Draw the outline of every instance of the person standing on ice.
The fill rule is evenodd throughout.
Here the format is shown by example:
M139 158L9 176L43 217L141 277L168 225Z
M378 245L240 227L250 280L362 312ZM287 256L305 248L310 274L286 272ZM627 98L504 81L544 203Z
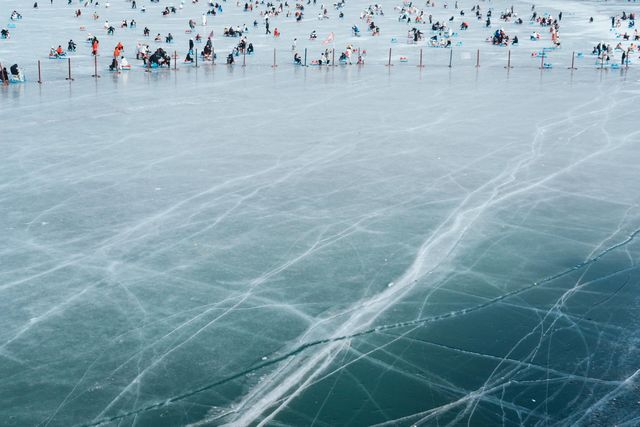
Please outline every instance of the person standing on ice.
M116 46L114 50L113 57L114 57L114 61L117 67L117 60L120 56L121 54L121 50L119 46Z
M206 26L207 24L207 20L206 15L204 12L202 15L202 26Z

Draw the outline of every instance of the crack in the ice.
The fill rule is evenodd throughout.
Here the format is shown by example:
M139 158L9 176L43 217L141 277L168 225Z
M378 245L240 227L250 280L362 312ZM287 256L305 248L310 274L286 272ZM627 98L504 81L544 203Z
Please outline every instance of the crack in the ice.
M554 281L594 263L611 252L632 242L640 233L640 228L633 231L626 239L607 248L595 256L553 275L539 281L488 300L475 306L435 316L431 316L408 321L378 326L352 334L312 341L304 344L284 354L232 375L190 391L172 397L161 402L157 402L135 410L79 425L82 427L92 427L112 422L172 404L268 367L274 365L299 354L312 347L356 338L379 332L440 321L474 312L493 305L508 298L521 294L529 290Z

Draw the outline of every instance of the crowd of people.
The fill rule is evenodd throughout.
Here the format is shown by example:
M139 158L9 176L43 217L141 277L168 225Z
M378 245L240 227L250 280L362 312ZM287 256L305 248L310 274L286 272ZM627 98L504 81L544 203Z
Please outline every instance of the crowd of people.
M514 46L519 44L518 34L508 34L504 27L495 28L491 20L495 17L506 24L514 22L513 32L524 22L521 16L529 16L529 22L539 28L530 33L529 40L533 42L544 40L556 48L561 46L560 33L563 14L540 13L533 4L530 10L519 14L513 6L496 12L488 3L466 4L469 8L462 8L457 1L451 2L438 0L440 8L436 5L436 0L427 0L419 5L411 0L404 0L392 9L397 22L408 25L406 41L409 45L423 43L428 47L452 48L458 35L454 30L467 31L473 24L468 20L475 16L479 27L491 28L487 41L497 46ZM271 20L289 18L298 22L302 21L308 9L315 10L319 21L345 18L345 0L340 0L330 5L313 0L257 0L241 2L237 0L236 5L241 11L254 17L252 31L262 25L264 29L264 35L277 38L283 35L279 27L271 29ZM616 44L600 42L590 52L602 62L610 62L619 54L623 62L629 63L631 56L637 53L638 47L634 42L640 41L640 35L635 27L635 11L624 12L611 17L611 29L621 41ZM380 36L383 30L380 22L388 23L382 4L374 3L361 10L357 18L361 23L350 23L351 36L362 37L361 26L369 36ZM198 22L190 17L186 22L185 34L189 34L188 47L184 62L193 62L196 55L195 44L207 40L198 54L203 61L215 61L214 31L203 37L198 31ZM225 59L228 64L234 64L234 57L245 54L251 56L254 52L254 44L248 40L250 29L246 24L226 25L221 32L222 37L239 38L238 43L230 47ZM170 66L172 57L161 47L152 50L147 43L138 43L136 50L136 59L142 61L144 66ZM341 64L363 64L365 55L349 43L339 53L337 62ZM223 14L223 4L210 0L206 0L205 9L200 11L200 25L205 29L208 24L207 17ZM109 69L116 71L129 69L130 65L124 55L122 43L117 42ZM116 28L137 29L137 21L125 16L116 26L105 20L103 27L106 36L116 36ZM334 65L336 49L323 48L315 58L310 61L312 65ZM50 59L60 59L77 50L75 42L70 38L65 51L60 45L49 50ZM158 7L163 16L178 14L184 7L184 0L177 6ZM159 31L152 41L167 44L174 43L174 35L169 31L164 36ZM100 45L97 38L89 33L87 40L92 55L98 56ZM93 19L98 20L99 0L83 0L84 8L94 8ZM293 63L304 65L294 37L292 45ZM21 20L23 15L14 9L10 14L10 22ZM0 38L5 39L12 37L9 28L0 29ZM142 32L143 37L152 37L150 26L145 26ZM316 29L309 34L309 41L313 42L319 37ZM77 18L82 17L82 8L73 10ZM132 9L137 9L136 0L129 0ZM391 43L397 43L397 37L391 36ZM323 44L336 43L332 40L325 40ZM146 13L146 7L142 6L139 12ZM198 5L199 0L192 0L193 5ZM590 16L588 22L593 23L594 18ZM108 1L103 6L108 8Z

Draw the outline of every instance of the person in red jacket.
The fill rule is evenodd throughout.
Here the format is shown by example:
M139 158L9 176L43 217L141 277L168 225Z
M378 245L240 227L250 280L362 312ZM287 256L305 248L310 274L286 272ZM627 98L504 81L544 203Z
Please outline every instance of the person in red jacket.
M97 39L94 39L93 43L92 44L92 55L97 56L99 47L99 43Z

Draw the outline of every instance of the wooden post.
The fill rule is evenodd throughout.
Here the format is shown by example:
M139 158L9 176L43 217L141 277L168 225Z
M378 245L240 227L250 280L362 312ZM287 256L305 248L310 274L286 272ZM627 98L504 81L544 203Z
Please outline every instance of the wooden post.
M212 65L215 65L215 50L212 46Z
M336 66L335 59L335 48L333 48L332 51L332 66Z
M480 51L481 50L477 49L477 55L476 68L479 68L480 66Z
M604 70L604 54L603 52L601 59L601 70Z
M540 68L541 70L544 69L544 61L545 57L544 50L542 56L541 54L541 59Z
M448 67L451 68L452 68L452 60L453 50L454 49L450 48L450 54L449 63Z
M419 62L418 68L424 68L423 61L423 50L421 47L420 51Z
M41 75L41 63L39 59L38 62L38 83L41 84L43 83Z
M198 52L196 48L195 51L194 57L195 63L195 68L198 68Z
M389 62L385 65L389 67L394 66L391 63L392 49L390 48L389 47L388 61Z
M571 67L568 68L571 70L576 70L577 68L575 66L575 50L572 55L572 58Z
M94 75L91 76L95 78L100 78L100 76L98 73L98 66L97 55L94 55Z
M304 65L306 68L307 64L307 48L305 48L304 55Z
M177 59L178 59L177 55L177 51L175 49L174 51L174 71L177 71Z
M246 46L244 50L243 48L243 62L242 67L246 67Z
M506 69L510 69L514 67L511 66L511 52L509 49L508 54L508 62L507 66L505 66Z
M273 63L272 68L276 68L277 67L276 58L276 48L274 48L273 55Z
M73 81L74 79L72 78L71 71L71 58L68 58L68 76L65 80L69 81Z

